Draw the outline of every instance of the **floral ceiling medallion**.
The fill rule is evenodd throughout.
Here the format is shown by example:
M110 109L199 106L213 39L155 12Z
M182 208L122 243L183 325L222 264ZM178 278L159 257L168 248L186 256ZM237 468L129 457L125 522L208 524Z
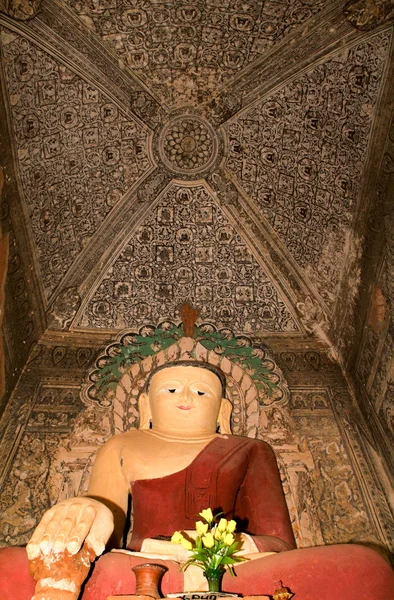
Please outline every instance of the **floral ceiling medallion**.
M223 140L210 123L203 116L184 109L172 114L163 127L156 131L153 141L153 150L156 160L168 171L173 175L184 180L197 180L210 174L217 166L223 155Z

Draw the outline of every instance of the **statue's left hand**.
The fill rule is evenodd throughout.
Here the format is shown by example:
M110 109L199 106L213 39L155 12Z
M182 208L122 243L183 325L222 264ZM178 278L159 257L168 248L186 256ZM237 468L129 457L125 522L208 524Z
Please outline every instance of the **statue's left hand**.
M33 560L41 554L46 555L53 553L57 554L66 550L71 554L76 554L80 549L85 541L91 546L97 556L103 552L114 527L114 518L110 509L102 503L91 498L83 497L77 497L65 500L55 505L45 513L35 531L26 548L29 560Z

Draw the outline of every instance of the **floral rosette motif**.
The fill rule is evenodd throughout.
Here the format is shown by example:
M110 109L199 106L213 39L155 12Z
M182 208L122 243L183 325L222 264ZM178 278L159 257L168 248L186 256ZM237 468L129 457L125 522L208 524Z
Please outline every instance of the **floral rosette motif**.
M208 161L212 153L212 140L208 129L200 122L196 120L185 120L183 121L177 121L170 130L166 132L165 139L166 155L169 161L179 168L183 169L200 167Z

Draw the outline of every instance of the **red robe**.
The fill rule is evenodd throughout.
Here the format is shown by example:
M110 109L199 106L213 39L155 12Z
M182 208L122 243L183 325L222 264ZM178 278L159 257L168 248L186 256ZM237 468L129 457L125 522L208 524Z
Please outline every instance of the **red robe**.
M257 536L276 536L271 540L260 540L256 536L256 542L260 550L269 551L278 551L295 548L295 542L281 484L275 457L269 445L264 442L236 436L224 436L213 439L185 469L162 478L135 481L131 486L134 520L133 534L129 547L138 551L144 539L160 535L171 536L175 530L194 529L201 510L210 507L214 514L223 512L226 519L235 519L238 524L237 530Z

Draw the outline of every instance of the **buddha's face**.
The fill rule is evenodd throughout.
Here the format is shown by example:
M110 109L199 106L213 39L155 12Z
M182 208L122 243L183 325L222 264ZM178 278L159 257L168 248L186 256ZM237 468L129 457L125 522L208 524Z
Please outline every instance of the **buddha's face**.
M171 432L210 433L215 432L222 399L222 385L217 375L207 369L193 366L172 366L159 371L152 376L148 394L153 427Z

